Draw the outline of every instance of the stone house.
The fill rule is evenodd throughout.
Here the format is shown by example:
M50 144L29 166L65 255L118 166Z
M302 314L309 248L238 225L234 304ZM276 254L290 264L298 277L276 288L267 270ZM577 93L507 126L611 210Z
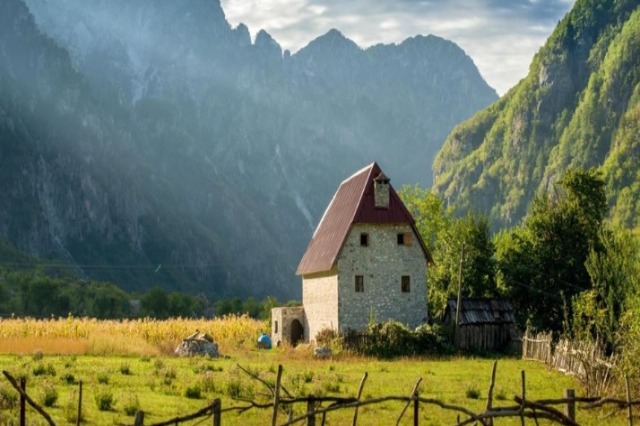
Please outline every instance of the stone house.
M413 218L378 165L374 162L342 182L322 217L298 266L296 274L302 276L303 308L273 308L272 313L272 339L275 344L285 341L296 343L300 340L313 343L318 332L324 329L339 331L364 329L372 319L378 322L395 320L414 328L428 320L426 269L432 258L417 230Z

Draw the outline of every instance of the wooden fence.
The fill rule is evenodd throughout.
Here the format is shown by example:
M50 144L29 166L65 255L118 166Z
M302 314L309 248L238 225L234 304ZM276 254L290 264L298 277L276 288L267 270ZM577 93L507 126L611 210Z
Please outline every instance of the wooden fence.
M628 425L633 425L633 406L640 406L640 400L631 400L628 378L626 399L618 399L595 397L577 397L572 389L568 389L562 399L533 400L527 399L525 371L521 372L521 394L514 396L512 404L504 406L494 406L493 395L497 365L495 361L493 368L484 411L476 412L464 407L451 404L436 399L420 397L419 389L422 379L418 379L410 394L402 396L387 396L361 400L368 374L364 374L356 396L347 398L333 397L316 397L312 395L297 398L291 395L281 384L283 367L279 365L274 386L249 371L239 366L246 373L266 386L273 396L271 401L263 402L240 400L245 404L223 408L220 399L215 399L208 405L193 413L159 422L147 426L162 426L175 425L200 418L199 424L209 419L214 426L220 426L223 413L233 411L241 413L251 409L262 409L271 411L271 426L279 425L285 426L303 424L314 426L318 424L324 425L330 413L337 410L353 410L352 425L358 425L358 408L393 401L403 402L403 407L398 414L396 425L400 423L407 411L411 412L413 424L418 426L422 417L421 407L434 406L454 413L457 417L456 425L465 425L478 424L486 426L492 426L495 418L519 418L524 425L524 418L535 419L537 425L539 419L546 419L555 424L577 426L576 411L578 404L582 404L579 408L587 410L605 406L613 406L626 411ZM25 389L24 383L19 383L7 371L2 372L20 395L20 426L26 425L25 407L27 403L37 411L49 425L56 425L49 414L30 398ZM134 426L144 426L144 413L140 411L136 413ZM296 411L293 407L297 404L303 404L304 409ZM78 418L81 418L81 400L78 404ZM554 408L560 405L564 410Z
M611 381L616 362L615 355L606 356L600 344L591 342L571 341L567 339L561 339L554 345L551 332L532 335L528 329L522 339L522 359L531 359L544 362L560 372L573 375L584 383L588 395L596 395L604 393Z

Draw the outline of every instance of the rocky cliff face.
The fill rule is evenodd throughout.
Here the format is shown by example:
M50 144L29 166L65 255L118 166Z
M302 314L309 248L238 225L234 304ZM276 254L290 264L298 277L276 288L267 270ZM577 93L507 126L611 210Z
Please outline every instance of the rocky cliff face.
M454 44L434 37L416 37L396 46L377 46L363 50L334 30L316 40L295 55L286 52L263 30L252 44L247 27L230 28L217 0L131 2L123 0L88 2L78 0L30 1L6 0L0 6L0 56L0 171L6 196L0 203L0 235L22 250L73 265L79 273L139 290L155 285L218 296L240 295L299 297L299 283L293 272L314 228L338 183L353 171L378 158L397 184L429 181L425 172L442 139L455 123L496 98L495 92L484 83L470 59Z
M490 215L496 226L509 226L519 222L535 194L552 189L555 182L568 167L600 167L608 184L613 219L627 226L638 226L639 198L638 161L629 161L630 156L637 159L640 87L640 1L614 0L603 1L579 0L538 53L531 64L529 75L500 100L454 129L434 163L434 187L439 194L462 209L480 210Z

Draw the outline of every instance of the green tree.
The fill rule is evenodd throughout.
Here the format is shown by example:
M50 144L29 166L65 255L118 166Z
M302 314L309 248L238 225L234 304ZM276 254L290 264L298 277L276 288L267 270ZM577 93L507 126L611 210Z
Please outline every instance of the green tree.
M568 322L572 318L571 305L572 298L590 287L590 278L585 263L591 251L601 252L600 231L607 208L603 180L595 170L576 169L567 171L559 183L558 192L554 198L542 196L535 199L522 227L515 228L509 238L502 237L498 261L501 283L520 314L521 325L527 323L536 328L571 332Z
M428 269L428 297L429 311L432 316L440 316L445 310L447 298L456 296L457 292L462 244L465 243L465 253L462 273L463 295L470 297L490 297L496 295L497 291L495 275L496 270L495 251L487 218L469 213L466 217L454 218L452 209L445 209L443 201L430 191L416 186L412 187L404 186L400 192L403 201L415 219L418 231L428 247L434 260L434 265Z
M159 287L155 287L146 292L140 300L141 315L164 319L169 317L170 312L169 303L169 298L167 292Z
M640 265L638 261L638 245L630 231L621 229L616 230L606 229L601 232L600 240L603 247L602 251L591 250L585 264L591 279L591 289L575 296L572 304L574 313L573 318L573 330L575 335L584 339L595 339L605 343L610 351L618 346L620 335L620 322L626 308L640 284Z
M120 318L128 316L131 310L129 300L129 296L124 291L112 284L90 282L87 286L83 302L85 311L92 317L105 319L108 318Z

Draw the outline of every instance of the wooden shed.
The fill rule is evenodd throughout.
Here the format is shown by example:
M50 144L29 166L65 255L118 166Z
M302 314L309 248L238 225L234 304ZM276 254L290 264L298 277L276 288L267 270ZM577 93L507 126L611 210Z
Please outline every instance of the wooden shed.
M461 302L462 307L460 312L458 346L461 350L482 351L501 351L508 350L513 340L518 338L515 323L515 317L510 302L500 299L463 298ZM455 325L457 303L457 299L449 298L442 323Z

